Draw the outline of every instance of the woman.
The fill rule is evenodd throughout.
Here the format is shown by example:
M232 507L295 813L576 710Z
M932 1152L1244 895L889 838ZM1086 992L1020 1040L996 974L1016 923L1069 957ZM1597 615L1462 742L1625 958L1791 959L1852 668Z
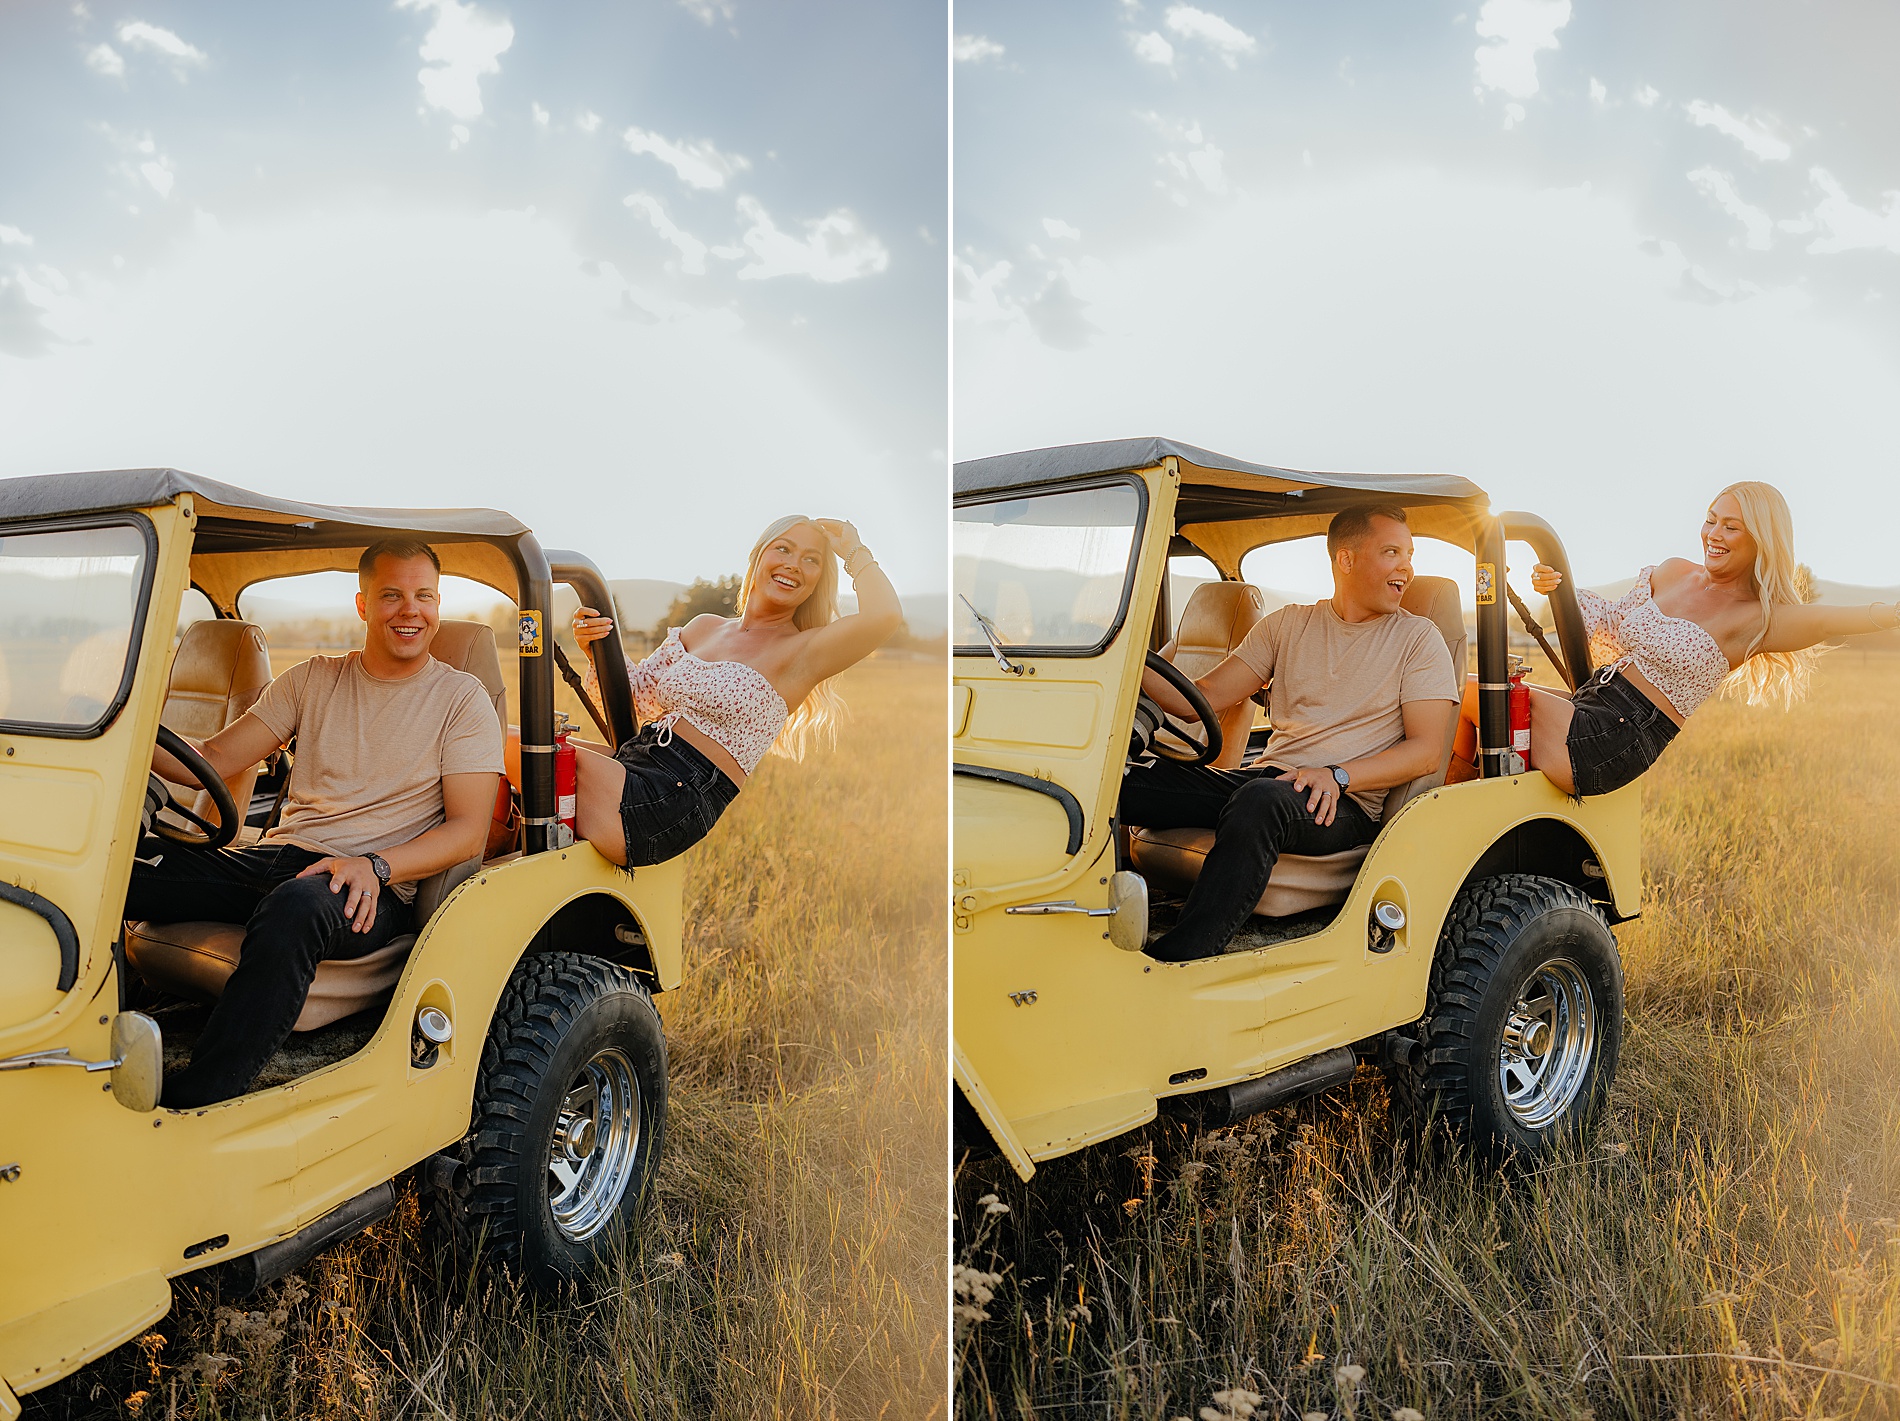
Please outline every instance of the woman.
M1590 635L1592 659L1604 664L1573 696L1532 687L1532 753L1536 767L1564 792L1578 797L1607 793L1631 782L1656 761L1690 714L1721 687L1744 691L1751 705L1777 699L1788 705L1805 693L1818 643L1839 636L1895 627L1900 618L1893 603L1853 608L1806 603L1806 575L1793 558L1791 513L1780 492L1765 482L1741 482L1724 489L1710 507L1702 528L1702 563L1676 558L1640 570L1635 586L1614 604L1585 589L1577 594ZM1533 590L1548 595L1562 580L1557 570L1540 563L1533 570ZM1466 687L1465 716L1477 720L1476 687Z
M814 733L834 734L838 701L828 681L883 643L901 624L901 606L892 585L848 522L792 516L774 522L754 545L740 589L738 617L703 614L670 631L663 645L629 671L641 732L614 750L578 741L576 822L579 833L617 866L647 865L675 857L707 834L769 749L798 758ZM581 607L572 624L581 646L610 634L613 621L593 608ZM836 558L842 561L859 599L859 612L838 617Z

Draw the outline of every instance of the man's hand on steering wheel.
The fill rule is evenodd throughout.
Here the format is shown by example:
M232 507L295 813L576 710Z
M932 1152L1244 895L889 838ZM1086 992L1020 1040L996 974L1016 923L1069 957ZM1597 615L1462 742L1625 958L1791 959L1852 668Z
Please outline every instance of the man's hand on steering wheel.
M1157 653L1151 651L1146 654L1145 665L1167 683L1186 702L1201 725L1205 736L1205 743L1196 744L1172 727L1162 727L1182 740L1185 748L1179 751L1163 746L1157 739L1150 742L1149 749L1160 757L1191 765L1211 764L1222 753L1223 737L1220 722L1206 696L1192 678Z
M167 785L168 802L163 808L198 826L203 832L201 836L154 818L152 832L172 842L200 848L223 848L231 843L243 821L228 786L208 760L184 738L161 724L155 737L158 745L192 774L209 794L217 811L218 821L214 826L182 803Z

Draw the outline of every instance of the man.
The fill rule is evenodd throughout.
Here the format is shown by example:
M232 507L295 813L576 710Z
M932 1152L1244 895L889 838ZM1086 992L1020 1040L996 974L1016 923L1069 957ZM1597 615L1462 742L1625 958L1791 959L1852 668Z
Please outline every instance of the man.
M1177 924L1146 949L1162 961L1181 962L1219 954L1256 904L1281 852L1323 856L1372 842L1386 789L1435 770L1445 749L1461 691L1445 642L1433 622L1400 609L1412 572L1413 543L1402 508L1380 505L1349 508L1333 518L1326 537L1335 589L1328 601L1283 607L1259 621L1233 653L1197 682L1217 716L1267 685L1273 730L1265 757L1252 767L1229 771L1163 761L1128 770L1119 801L1123 821L1151 828L1213 828L1217 837ZM1194 712L1179 693L1152 670L1144 672L1143 691L1173 715L1192 720Z
M246 925L242 956L196 1045L189 1067L164 1082L162 1103L170 1109L204 1105L242 1094L290 1033L321 960L365 956L415 928L411 907L417 881L482 853L502 767L503 733L481 681L434 660L428 652L438 626L440 560L419 541L387 540L368 547L360 560L357 610L367 627L362 652L304 661L273 681L250 711L196 747L221 777L228 778L296 737L295 763L280 823L253 849L194 850L153 839L143 842L128 894L126 917L156 921L213 920ZM152 759L157 772L182 784L197 780L162 749Z

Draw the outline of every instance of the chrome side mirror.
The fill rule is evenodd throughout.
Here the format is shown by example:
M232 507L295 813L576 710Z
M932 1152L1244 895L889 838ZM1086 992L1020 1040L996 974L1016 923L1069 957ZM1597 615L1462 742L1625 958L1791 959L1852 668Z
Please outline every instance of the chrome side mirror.
M1145 945L1148 931L1149 911L1148 887L1144 878L1133 871L1120 870L1111 877L1109 888L1109 904L1113 915L1109 918L1107 935L1114 946L1125 951L1140 952Z
M115 1062L111 1072L111 1091L116 1101L136 1113L150 1113L157 1108L163 1072L162 1030L154 1020L138 1012L124 1011L112 1020L110 1053Z

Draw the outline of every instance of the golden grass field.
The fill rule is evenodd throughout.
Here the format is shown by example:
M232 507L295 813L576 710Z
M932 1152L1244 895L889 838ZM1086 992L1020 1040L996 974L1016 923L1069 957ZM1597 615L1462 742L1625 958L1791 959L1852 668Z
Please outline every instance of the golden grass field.
M28 1418L489 1418L928 1417L945 1415L945 935L940 899L947 818L942 660L874 659L840 681L850 712L836 747L796 763L769 758L688 867L686 983L661 999L672 1075L667 1137L654 1200L618 1268L597 1287L553 1300L524 1293L509 1278L456 1259L425 1225L411 1190L395 1217L233 1309L178 1288L174 1309L151 1333L25 1402Z
M1594 1140L1528 1176L1412 1148L1376 1072L1363 1068L1348 1090L1203 1135L1162 1123L1043 1167L1025 1187L999 1159L963 1163L955 1187L962 1299L955 1346L959 1417L1269 1418L1900 1417L1900 677L1900 658L1845 651L1823 659L1811 700L1789 713L1718 701L1700 711L1645 781L1645 913L1617 930L1627 974L1628 1028L1612 1108Z

